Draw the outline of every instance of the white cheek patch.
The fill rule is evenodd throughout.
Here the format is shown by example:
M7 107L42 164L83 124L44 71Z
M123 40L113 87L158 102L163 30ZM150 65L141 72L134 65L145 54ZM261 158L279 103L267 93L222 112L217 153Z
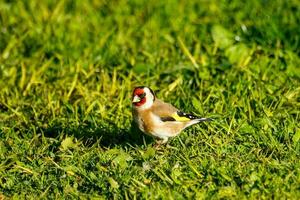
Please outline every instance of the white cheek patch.
M138 107L138 108L142 110L147 109L149 109L153 104L153 100L149 99L146 98L146 102L142 105Z

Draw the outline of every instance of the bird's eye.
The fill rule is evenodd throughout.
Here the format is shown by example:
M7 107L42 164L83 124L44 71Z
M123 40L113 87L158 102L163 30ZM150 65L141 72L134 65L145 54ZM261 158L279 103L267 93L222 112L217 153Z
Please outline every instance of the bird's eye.
M146 95L146 93L144 93L138 96L141 98L141 99L145 97Z

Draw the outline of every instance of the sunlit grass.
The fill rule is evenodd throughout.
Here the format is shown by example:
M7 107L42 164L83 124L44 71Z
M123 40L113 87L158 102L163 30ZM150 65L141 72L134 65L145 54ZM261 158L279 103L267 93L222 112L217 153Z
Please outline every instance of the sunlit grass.
M0 197L31 198L86 198L90 197L139 199L144 198L154 199L249 198L299 198L300 166L300 130L299 123L300 93L299 24L300 16L299 3L295 1L150 1L67 1L0 1ZM189 128L160 150L154 148L152 139L139 133L131 127L131 108L130 97L133 87L146 84L155 91L158 97L186 111L206 117L214 117L214 121Z

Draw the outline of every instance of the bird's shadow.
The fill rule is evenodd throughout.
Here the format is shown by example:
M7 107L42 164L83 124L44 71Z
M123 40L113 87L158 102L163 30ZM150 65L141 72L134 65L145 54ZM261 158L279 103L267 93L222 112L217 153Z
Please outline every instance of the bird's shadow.
M111 148L117 146L125 147L126 146L139 146L146 145L153 142L153 139L143 134L133 122L128 129L120 128L113 124L108 125L104 126L96 126L91 124L83 123L77 126L72 126L66 127L59 124L55 124L47 128L44 128L43 131L45 137L57 138L63 135L72 136L82 141L84 145L88 146L92 146L93 144L98 143L102 147Z

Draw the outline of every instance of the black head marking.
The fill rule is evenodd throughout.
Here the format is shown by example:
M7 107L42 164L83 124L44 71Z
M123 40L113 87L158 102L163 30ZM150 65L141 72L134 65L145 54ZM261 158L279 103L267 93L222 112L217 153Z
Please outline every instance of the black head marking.
M153 96L153 102L155 100L156 96L152 89L150 87L149 89Z

